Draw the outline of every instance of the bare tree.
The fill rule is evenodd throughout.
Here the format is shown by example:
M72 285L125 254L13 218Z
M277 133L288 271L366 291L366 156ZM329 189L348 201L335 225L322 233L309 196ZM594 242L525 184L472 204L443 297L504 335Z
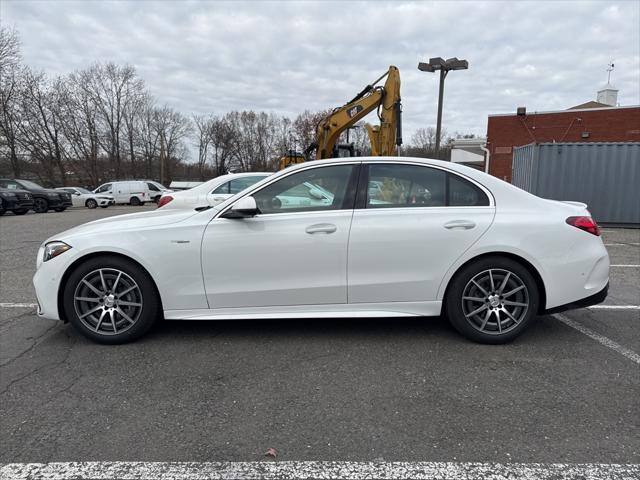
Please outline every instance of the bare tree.
M18 156L17 127L19 123L18 86L21 71L20 64L20 41L17 31L5 27L0 27L0 154L8 157L12 172L15 177L19 177L21 172L20 164Z
M193 115L194 136L196 141L196 145L198 149L198 157L197 162L200 181L204 181L204 169L207 162L211 145L212 139L211 140L214 118L211 116L203 116Z

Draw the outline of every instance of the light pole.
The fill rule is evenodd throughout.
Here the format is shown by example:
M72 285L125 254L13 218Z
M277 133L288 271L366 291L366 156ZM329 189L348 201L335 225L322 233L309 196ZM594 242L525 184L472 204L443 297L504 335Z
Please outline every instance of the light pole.
M440 145L441 127L443 102L444 82L447 75L450 70L461 70L468 69L468 60L460 60L456 57L445 60L440 57L430 58L429 63L420 62L418 65L418 69L422 71L431 72L440 71L438 109L436 133L436 155L439 155Z

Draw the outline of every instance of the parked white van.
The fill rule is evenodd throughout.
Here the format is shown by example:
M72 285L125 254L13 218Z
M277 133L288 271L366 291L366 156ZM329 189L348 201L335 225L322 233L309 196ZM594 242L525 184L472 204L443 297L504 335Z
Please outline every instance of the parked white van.
M103 184L94 190L94 193L110 195L114 198L116 204L128 204L136 206L142 205L146 202L152 201L152 195L146 182L140 181L115 181L113 182Z

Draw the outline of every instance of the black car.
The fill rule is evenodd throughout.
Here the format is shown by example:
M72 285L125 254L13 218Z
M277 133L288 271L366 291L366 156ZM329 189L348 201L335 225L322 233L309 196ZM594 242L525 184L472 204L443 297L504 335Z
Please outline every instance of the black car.
M37 213L44 213L51 209L59 212L63 211L68 207L72 206L72 202L70 194L52 189L47 189L29 180L11 179L0 179L0 187L12 190L19 189L26 190L32 194L34 203L33 210Z
M28 212L28 210L33 209L34 205L34 199L32 194L26 190L0 188L0 216L8 211L12 211L15 215L22 215Z

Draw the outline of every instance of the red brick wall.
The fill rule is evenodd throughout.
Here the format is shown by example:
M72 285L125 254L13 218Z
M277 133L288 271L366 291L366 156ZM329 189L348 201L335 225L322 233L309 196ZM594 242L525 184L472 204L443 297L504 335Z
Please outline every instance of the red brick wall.
M630 108L616 108L597 110L569 110L561 112L537 114L533 113L522 116L513 115L505 116L489 116L487 131L487 147L490 152L490 174L511 182L513 147L532 143L557 142L640 142L640 106ZM589 132L589 138L580 137L583 132Z

